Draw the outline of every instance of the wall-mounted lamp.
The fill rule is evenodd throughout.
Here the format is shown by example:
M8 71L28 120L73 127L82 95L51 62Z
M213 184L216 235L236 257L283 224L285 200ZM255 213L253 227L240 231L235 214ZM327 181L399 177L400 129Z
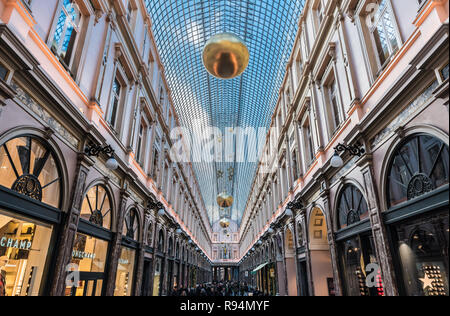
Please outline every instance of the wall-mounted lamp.
M119 165L117 161L114 157L114 151L110 145L103 145L105 146L99 145L97 146L91 143L85 148L85 153L89 156L93 156L97 157L102 153L108 156L109 156L109 158L106 162L106 167L110 170L115 170L117 169Z
M356 156L360 157L365 154L365 149L358 143L353 146L349 146L342 144L338 144L335 148L335 153L330 162L332 167L337 168L341 168L344 164L344 162L340 155L341 152L345 152L348 151L352 156Z
M260 240L258 240L257 244L260 245L262 244L262 241Z
M188 243L191 244L193 243L193 240L191 239L189 239Z
M274 229L270 227L268 229L268 233L271 234L274 232Z
M180 226L178 226L175 232L176 232L176 234L180 235L182 232L182 230Z

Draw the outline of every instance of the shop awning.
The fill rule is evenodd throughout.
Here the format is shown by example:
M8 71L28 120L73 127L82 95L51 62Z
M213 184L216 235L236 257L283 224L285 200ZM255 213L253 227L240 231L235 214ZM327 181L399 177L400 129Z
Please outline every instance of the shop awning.
M254 273L255 273L261 269L269 263L267 262L265 263L260 265L251 272Z

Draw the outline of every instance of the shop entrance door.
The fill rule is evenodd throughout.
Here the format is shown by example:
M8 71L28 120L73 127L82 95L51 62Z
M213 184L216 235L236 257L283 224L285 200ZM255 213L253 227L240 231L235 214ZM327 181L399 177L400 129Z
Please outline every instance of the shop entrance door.
M146 260L148 259L144 260L143 275L143 279L141 293L142 291L142 296L151 296L152 287L151 280L151 275L152 271L151 266L151 260Z
M72 287L70 292L70 296L101 296L102 294L104 277L104 273L86 272L80 272L80 281L78 287Z

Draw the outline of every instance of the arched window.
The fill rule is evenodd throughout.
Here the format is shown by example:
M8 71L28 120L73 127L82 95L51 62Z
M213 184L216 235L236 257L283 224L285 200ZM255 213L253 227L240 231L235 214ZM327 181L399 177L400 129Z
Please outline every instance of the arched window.
M139 224L137 210L133 207L127 214L124 221L123 234L127 237L137 241L139 237Z
M360 190L353 185L349 184L344 187L344 188L339 197L338 202L338 213L339 229L341 229L356 223L368 217L368 207L365 199Z
M60 208L62 185L61 172L55 155L49 146L42 140L32 136L22 136L9 140L0 147L0 184L17 192L57 208Z
M160 252L164 252L164 235L162 230L159 231L158 244L158 251Z
M449 150L448 146L438 139L428 135L422 134L418 134L406 140L395 152L388 171L387 196L389 208L404 202L415 198L442 186L449 183Z
M178 241L176 245L175 255L176 259L180 259L180 247Z
M81 213L81 217L86 220L92 223L102 227L109 230L111 229L111 212L112 214L110 199L109 195L106 189L103 185L96 185L90 188L85 197L82 206Z

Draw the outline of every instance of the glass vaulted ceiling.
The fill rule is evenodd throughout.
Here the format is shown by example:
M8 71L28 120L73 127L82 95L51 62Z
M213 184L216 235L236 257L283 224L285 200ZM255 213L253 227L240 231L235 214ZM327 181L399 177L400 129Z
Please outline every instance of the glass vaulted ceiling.
M146 0L147 8L151 15L153 31L171 91L174 104L182 125L190 129L192 133L197 133L207 126L217 127L224 133L231 128L264 127L267 131L276 104L289 57L293 47L298 23L304 0L180 0ZM216 203L216 196L223 191L235 197L235 202L228 214L231 219L240 223L258 164L252 159L248 159L244 162L236 162L236 157L226 156L224 152L222 162L192 162L211 223L218 221L223 214ZM202 58L202 50L208 39L214 35L223 32L235 33L245 41L250 53L250 63L243 76L230 80L219 80L208 74L203 65ZM255 142L250 140L243 146L248 150L245 157L251 157L260 150ZM202 150L204 146L193 146L194 156Z

